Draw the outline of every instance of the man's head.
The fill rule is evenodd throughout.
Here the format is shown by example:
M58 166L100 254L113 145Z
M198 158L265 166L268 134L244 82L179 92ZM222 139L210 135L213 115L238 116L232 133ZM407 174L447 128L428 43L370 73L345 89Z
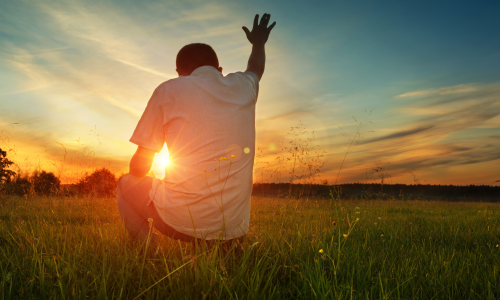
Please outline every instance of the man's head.
M200 43L193 43L185 46L178 52L176 60L176 70L180 76L188 76L196 69L203 66L212 66L222 72L222 67L219 67L219 62L216 54L212 47L206 44Z

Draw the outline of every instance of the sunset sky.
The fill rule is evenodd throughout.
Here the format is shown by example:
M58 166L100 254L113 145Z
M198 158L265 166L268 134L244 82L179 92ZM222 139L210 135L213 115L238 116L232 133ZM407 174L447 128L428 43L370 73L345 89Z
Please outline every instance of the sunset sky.
M245 70L251 48L241 27L251 27L254 14L271 13L271 21L277 22L268 42L266 71L261 82L257 107L257 144L269 170L276 166L279 142L300 121L310 134L314 129L318 151L326 151L322 178L334 182L346 151L358 128L361 136L348 153L339 178L340 183L369 181L373 168L382 167L390 183L414 183L417 177L421 183L440 184L494 184L500 177L500 2L430 1L106 1L0 1L0 148L10 151L8 156L26 170L38 166L56 171L68 178L93 164L108 167L118 174L128 171L128 162L136 147L128 141L153 91L160 83L175 77L175 56L182 46L194 42L209 43L217 52L224 74ZM157 159L154 169L158 175L162 171ZM370 180L378 180L374 173Z

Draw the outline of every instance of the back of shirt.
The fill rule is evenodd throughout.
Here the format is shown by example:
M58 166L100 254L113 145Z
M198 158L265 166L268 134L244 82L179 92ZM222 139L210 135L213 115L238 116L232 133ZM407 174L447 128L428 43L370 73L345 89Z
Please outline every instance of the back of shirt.
M165 140L169 149L170 162L163 181L154 180L150 196L165 223L182 233L200 238L210 239L217 238L222 233L222 239L230 239L245 235L248 230L250 211L250 203L255 145L255 108L258 92L258 78L251 72L229 74L225 77L215 68L208 66L197 68L190 76L176 78L160 85L155 91L130 141L142 147L160 152Z

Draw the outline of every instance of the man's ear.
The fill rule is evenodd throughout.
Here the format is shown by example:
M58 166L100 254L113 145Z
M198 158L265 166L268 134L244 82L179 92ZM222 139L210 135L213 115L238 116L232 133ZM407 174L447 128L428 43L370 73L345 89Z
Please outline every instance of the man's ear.
M223 69L224 68L220 67L216 69L222 74L222 71Z

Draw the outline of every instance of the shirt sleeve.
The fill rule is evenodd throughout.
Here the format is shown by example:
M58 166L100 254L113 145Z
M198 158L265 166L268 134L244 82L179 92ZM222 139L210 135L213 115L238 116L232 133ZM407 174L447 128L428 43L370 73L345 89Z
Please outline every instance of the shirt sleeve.
M163 147L165 140L164 127L164 116L161 101L161 94L158 87L148 102L147 106L142 116L135 129L130 141L138 146L152 150L159 153Z
M259 89L259 82L258 78L256 74L250 71L248 71L240 73L243 74L250 83L253 90L254 91L255 101L257 100Z

